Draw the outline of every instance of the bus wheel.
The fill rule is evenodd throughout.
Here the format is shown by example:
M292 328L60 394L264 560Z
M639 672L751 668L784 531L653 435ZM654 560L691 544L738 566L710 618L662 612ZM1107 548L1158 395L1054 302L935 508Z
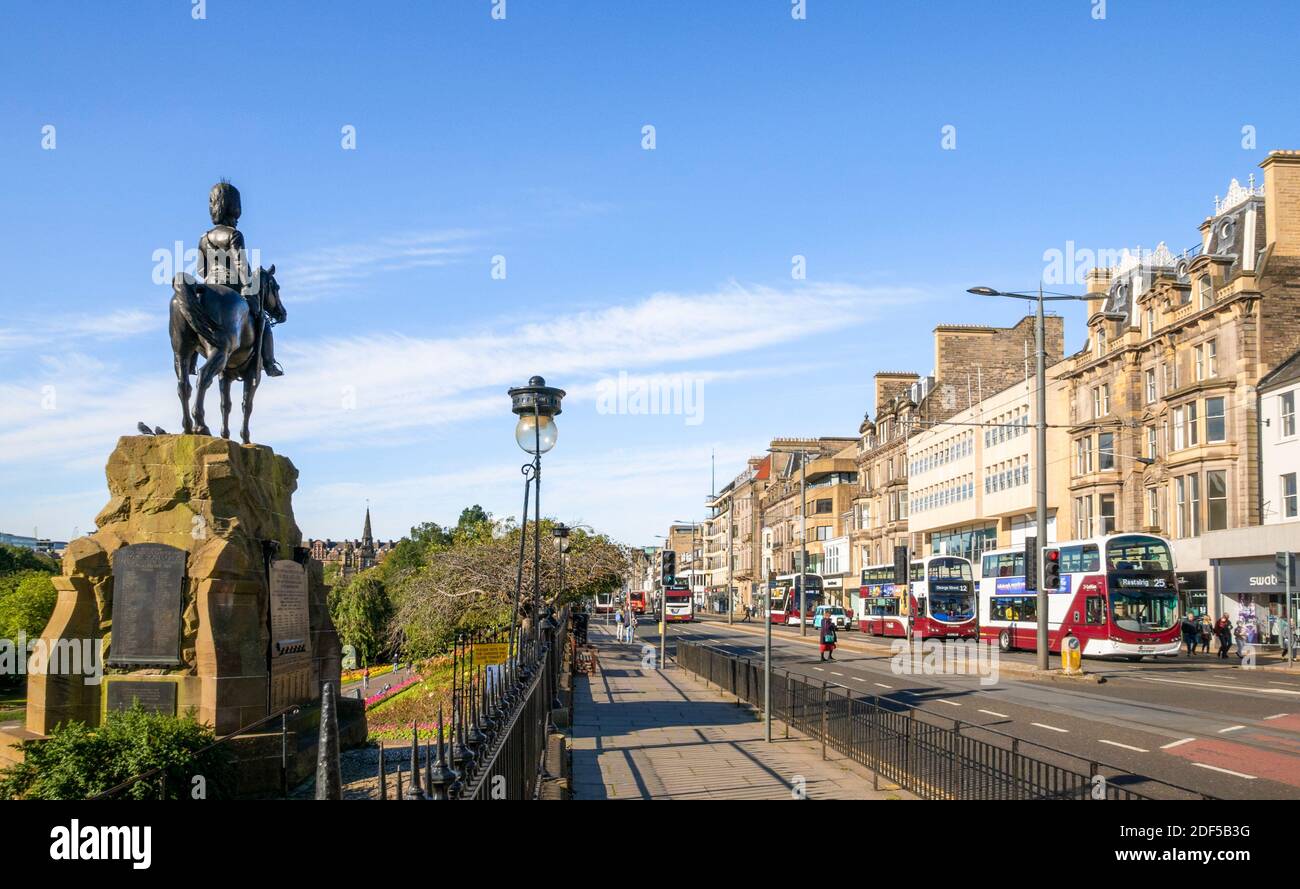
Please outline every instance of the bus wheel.
M1010 634L1008 630L1004 630L1000 632L998 639L999 647L1002 652L1010 652L1012 649L1012 643Z

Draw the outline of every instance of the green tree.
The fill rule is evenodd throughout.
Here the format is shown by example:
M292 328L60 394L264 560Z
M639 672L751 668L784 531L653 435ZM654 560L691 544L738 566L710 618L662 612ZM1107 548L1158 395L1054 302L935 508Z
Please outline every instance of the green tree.
M20 633L32 638L38 636L50 619L58 596L49 575L43 571L30 570L0 578L0 638L15 640Z
M384 573L386 577L392 577L404 571L417 570L424 564L428 552L438 547L450 545L453 535L436 523L426 522L411 529L410 535L399 541L383 562Z
M332 590L329 599L331 616L342 643L355 646L358 658L364 663L376 663L388 647L389 625L394 611L383 580L378 571L371 570L358 575L347 584Z
M391 635L407 656L419 658L441 653L457 631L509 624L518 568L520 529L511 523L491 522L491 517L466 510L464 523L457 526L452 545L430 550L421 569L398 576L390 588L395 611ZM561 605L618 588L630 570L629 550L600 535L576 529L570 535L570 547L565 564L565 588L562 596L558 588L558 560L551 533L554 523L545 519L541 526L542 549L540 599L547 604ZM533 599L531 524L526 566L520 600L522 605Z
M50 574L55 573L59 570L59 565L54 559L36 553L32 550L22 547L0 544L0 577L22 571L35 570Z

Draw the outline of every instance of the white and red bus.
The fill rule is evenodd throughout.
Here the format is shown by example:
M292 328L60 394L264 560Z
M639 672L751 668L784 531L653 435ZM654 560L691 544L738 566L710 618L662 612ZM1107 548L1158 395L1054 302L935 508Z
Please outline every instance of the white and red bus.
M820 575L810 573L781 575L769 581L769 619L773 624L795 626L801 625L803 621L800 609L802 598L810 621L819 605L823 604L823 580ZM805 592L801 594L800 587L800 577L805 579Z
M975 638L978 634L975 587L971 563L964 558L942 555L933 555L911 562L907 597L894 581L894 565L868 566L862 573L860 629L868 635L907 637L910 629L913 638Z
M1067 632L1080 640L1082 654L1089 656L1121 656L1137 662L1144 656L1176 655L1180 648L1179 599L1172 547L1168 541L1156 535L1130 533L1105 536L1048 547L1059 551L1060 590L1048 593L1048 648L1057 653ZM983 555L979 595L980 638L996 642L1002 650L1037 648L1037 593L1025 589L1024 549L991 551Z
M610 614L615 610L614 597L613 592L605 592L596 594L594 613L601 614Z
M683 584L671 584L663 591L664 601L664 619L669 622L692 622L694 618L694 599L689 585Z
M646 613L647 607L647 599L645 591L630 591L628 595L629 606L634 614L642 615Z

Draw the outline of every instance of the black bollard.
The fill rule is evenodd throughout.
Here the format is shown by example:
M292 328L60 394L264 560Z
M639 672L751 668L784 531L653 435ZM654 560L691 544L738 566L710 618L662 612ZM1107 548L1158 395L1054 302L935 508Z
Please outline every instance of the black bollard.
M320 728L318 738L318 759L316 775L316 799L341 800L341 782L337 710L337 705L333 683L327 682L322 687Z
M388 790L385 760L385 749L383 740L379 740L379 765L378 769L379 791L379 796L380 800L388 800Z

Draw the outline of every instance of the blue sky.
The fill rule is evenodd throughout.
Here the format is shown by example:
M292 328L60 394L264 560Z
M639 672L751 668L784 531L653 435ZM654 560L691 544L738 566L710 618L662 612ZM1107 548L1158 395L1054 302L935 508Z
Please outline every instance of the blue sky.
M500 515L518 514L521 464L505 389L537 372L568 391L557 448L545 459L543 510L646 544L671 521L700 516L716 450L720 485L775 435L852 435L871 404L871 374L880 369L931 370L935 322L1014 324L1019 305L985 303L963 293L972 283L1031 288L1044 271L1044 250L1193 246L1198 225L1234 176L1244 181L1269 149L1300 147L1293 68L1300 13L1293 4L1109 1L1099 21L1092 0L923 3L807 0L807 20L793 20L789 0L619 2L507 0L505 20L492 19L493 1L206 3L206 19L194 20L189 0L107 3L7 2L0 37L0 202L6 282L0 319L0 530L60 537L87 532L106 499L102 467L116 439L142 420L175 431L180 424L165 325L169 287L155 283L155 251L194 245L207 226L206 190L224 175L243 192L242 231L265 265L275 262L290 320L276 334L287 376L264 384L253 420L254 439L292 458L301 471L296 515L306 536L356 536L368 497L379 537L399 536L418 520L450 521L473 501ZM598 386L617 376L678 375L704 394L695 417L603 413ZM1082 318L1067 317L1068 347L1082 345ZM792 279L792 256L806 256L807 279ZM643 126L655 126L655 150L643 149ZM344 126L355 127L356 149L341 147ZM506 279L491 277L495 256L505 257ZM955 127L956 149L942 147L945 126ZM54 126L55 149L42 148L45 127Z

